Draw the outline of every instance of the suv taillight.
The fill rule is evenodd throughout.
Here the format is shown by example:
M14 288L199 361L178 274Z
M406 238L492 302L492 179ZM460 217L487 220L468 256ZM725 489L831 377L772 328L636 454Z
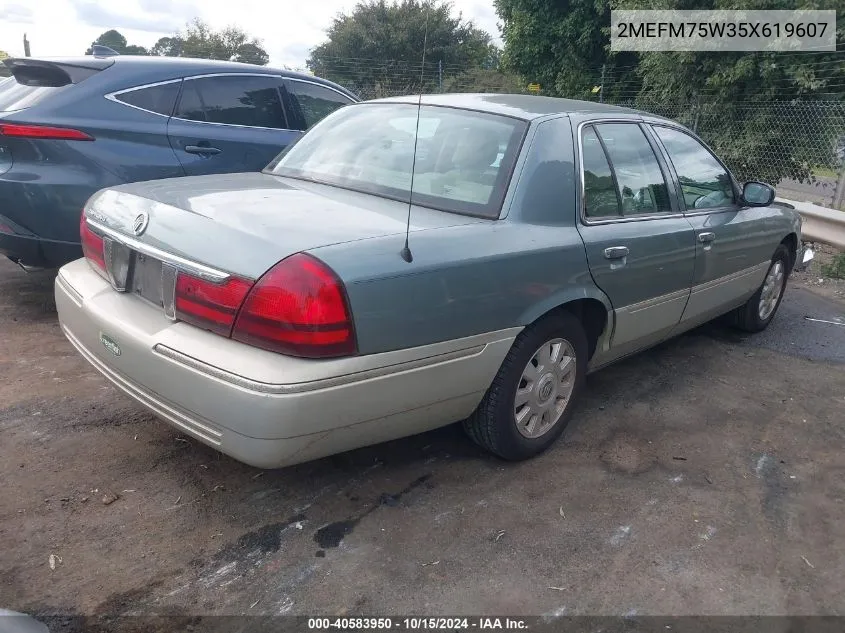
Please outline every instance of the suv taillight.
M80 220L80 232L81 244L84 256L88 261L102 272L106 273L103 238L92 231L88 225L86 219L86 215L83 209Z
M249 292L237 315L232 333L232 338L250 345L294 356L310 358L324 358L354 355L357 349L352 320L343 283L326 264L310 255L298 253L279 262L259 279Z
M22 124L0 124L0 135L12 137L39 139L68 140L91 141L96 140L92 136L82 131L76 129L47 126Z

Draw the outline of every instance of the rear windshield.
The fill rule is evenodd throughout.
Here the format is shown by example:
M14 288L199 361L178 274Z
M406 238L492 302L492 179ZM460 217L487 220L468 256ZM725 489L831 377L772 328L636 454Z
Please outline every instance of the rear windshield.
M527 127L527 122L504 116L437 106L424 106L420 109L414 104L382 104L349 105L327 117L267 167L270 173L328 184L399 200L450 212L493 218L498 216L516 158ZM410 188L417 126L418 133L412 195Z
M62 87L27 86L21 84L13 77L7 78L0 78L0 112L5 112L24 109L34 105L46 97L64 88Z

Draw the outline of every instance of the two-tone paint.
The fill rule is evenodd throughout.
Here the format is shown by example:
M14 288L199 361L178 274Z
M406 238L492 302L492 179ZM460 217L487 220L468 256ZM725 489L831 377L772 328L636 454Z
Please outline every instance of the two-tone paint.
M588 103L513 95L443 95L423 98L423 104L479 110L523 118L529 124L499 216L494 219L475 218L413 206L410 210L411 263L400 257L409 210L408 204L265 173L179 179L126 185L100 192L87 205L91 221L118 239L134 240L136 247L164 251L171 260L253 279L293 252L309 252L329 265L345 283L359 349L356 357L316 361L291 358L247 346L170 319L160 309L132 296L117 293L82 260L63 267L56 282L57 304L64 332L82 354L118 386L179 428L245 462L266 467L285 465L442 426L470 415L481 400L518 333L552 311L569 310L579 317L589 338L592 370L659 342L742 304L760 287L773 253L782 242L794 253L800 242L800 217L792 210L776 207L694 210L685 208L670 160L649 126L678 124L634 111ZM580 140L583 125L619 119L643 127L655 150L673 199L671 214L590 222L584 215ZM133 219L141 212L150 216L144 235L131 239ZM119 357L100 343L103 332L123 350Z

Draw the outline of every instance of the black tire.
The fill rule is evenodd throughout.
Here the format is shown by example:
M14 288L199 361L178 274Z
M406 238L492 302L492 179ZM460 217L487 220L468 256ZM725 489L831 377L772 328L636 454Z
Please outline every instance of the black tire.
M784 272L783 279L781 283L780 292L773 310L768 315L765 319L761 318L759 312L760 301L765 285L765 279L755 294L742 306L733 313L733 325L743 331L754 333L764 330L775 316L782 300L791 268L792 257L787 247L781 243L776 250L772 258L770 266L767 271L766 277L779 262L783 266Z
M515 461L527 459L543 452L561 435L570 420L574 406L584 385L588 358L588 343L584 329L576 317L566 312L562 312L543 319L527 327L516 339L486 394L472 416L463 423L466 432L477 444L496 455L507 460ZM556 423L540 437L528 438L519 432L514 416L515 397L525 368L543 344L557 338L565 339L571 345L575 353L575 374L573 390L563 411Z

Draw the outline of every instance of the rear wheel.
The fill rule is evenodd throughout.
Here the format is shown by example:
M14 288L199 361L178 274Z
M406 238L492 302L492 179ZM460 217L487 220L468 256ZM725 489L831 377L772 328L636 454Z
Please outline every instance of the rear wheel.
M527 459L544 451L561 435L571 416L574 403L583 386L586 372L588 343L583 328L575 317L567 313L561 313L544 319L526 328L517 338L477 410L463 425L473 441L494 454L509 460Z
M750 332L759 332L765 329L774 317L782 300L789 274L789 268L792 258L787 247L781 244L775 252L763 283L756 293L742 306L734 313L735 324L738 328Z

